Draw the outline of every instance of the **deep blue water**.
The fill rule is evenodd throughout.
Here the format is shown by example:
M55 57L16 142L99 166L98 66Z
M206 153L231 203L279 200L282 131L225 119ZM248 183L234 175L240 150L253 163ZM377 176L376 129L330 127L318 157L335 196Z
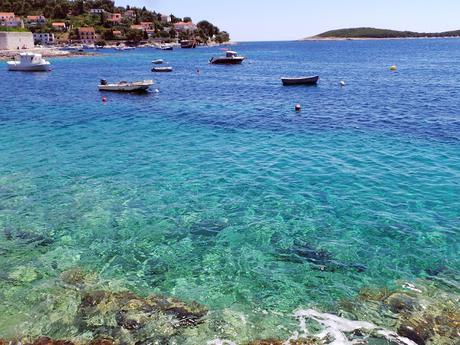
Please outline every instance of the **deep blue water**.
M0 68L0 228L15 233L25 232L46 237L52 244L36 249L0 236L0 280L25 267L38 273L36 278L12 289L8 279L0 283L0 311L18 308L31 285L39 286L56 278L63 271L76 265L97 272L105 279L142 293L159 292L202 303L212 310L235 309L248 312L261 309L288 314L301 305L332 309L340 299L353 297L364 286L390 286L399 279L412 280L440 273L457 283L460 272L460 86L460 39L422 40L242 43L232 48L248 58L242 66L216 66L206 63L212 56L222 54L218 47L168 52L146 49L125 52L105 51L102 56L59 59L52 60L53 72L46 74L12 73ZM159 92L144 95L102 94L96 89L100 78L116 81L154 78ZM319 73L321 80L317 87L282 87L280 77ZM170 74L151 74L151 60L165 58L176 70ZM294 113L294 104L301 103L302 113ZM388 71L393 63L399 67L397 72ZM8 333L12 328L6 324L0 331ZM340 80L346 81L347 87L339 87ZM108 97L108 103L100 102L103 95Z

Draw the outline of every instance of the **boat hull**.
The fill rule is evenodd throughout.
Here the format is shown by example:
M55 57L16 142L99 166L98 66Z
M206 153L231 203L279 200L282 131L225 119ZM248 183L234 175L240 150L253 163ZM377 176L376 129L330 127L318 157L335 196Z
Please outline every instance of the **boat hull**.
M212 64L225 64L229 65L242 64L242 62L246 59L243 57L237 57L233 58L214 58L209 62Z
M46 72L50 71L50 64L48 63L46 64L28 65L25 66L17 62L8 62L8 67L9 71L13 71L34 72Z
M99 85L98 87L100 91L121 92L144 92L146 91L153 85L153 81L147 81L145 82L123 83L115 84Z
M154 67L152 70L152 72L163 73L171 72L174 70L170 67Z
M281 79L284 86L306 85L315 85L317 84L319 80L319 76L312 76L312 77L292 78L283 78Z

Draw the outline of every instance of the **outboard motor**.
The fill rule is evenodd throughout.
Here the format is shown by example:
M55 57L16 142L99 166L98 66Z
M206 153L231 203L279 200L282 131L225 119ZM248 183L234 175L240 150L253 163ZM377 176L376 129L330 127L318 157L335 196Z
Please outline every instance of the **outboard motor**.
M103 79L100 80L100 85L107 85L108 84L107 80Z

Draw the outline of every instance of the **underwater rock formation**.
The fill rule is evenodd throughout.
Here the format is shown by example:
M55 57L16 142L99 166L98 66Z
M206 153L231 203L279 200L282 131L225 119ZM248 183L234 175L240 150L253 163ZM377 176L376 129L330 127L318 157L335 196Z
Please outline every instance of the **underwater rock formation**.
M134 340L143 340L155 329L155 335L162 336L173 336L179 328L194 326L201 322L203 317L208 313L206 308L196 303L186 303L174 298L154 295L144 298L138 296L131 292L113 292L100 290L85 293L82 298L78 313L82 331L89 329L98 334L106 336L116 336L128 332Z
M114 340L107 338L96 338L86 343L78 343L68 340L56 340L45 336L34 339L25 338L21 339L7 340L0 339L0 345L114 345Z
M15 240L20 242L24 244L36 246L47 246L53 244L53 239L49 237L44 235L18 229L14 229L10 227L3 228L3 234L5 238L10 241L14 241Z
M312 264L312 268L324 271L334 272L340 270L353 270L359 272L363 272L368 268L362 264L352 263L350 264L338 261L334 257L329 251L321 248L319 249L312 246L310 244L299 241L295 241L294 245L287 250L282 250L278 256L281 260L300 263L305 262Z
M218 220L202 220L196 223L195 223L190 226L190 233L197 236L208 236L210 237L218 235L219 233L225 229L228 225L226 222Z
M249 343L246 345L319 345L323 344L321 341L316 338L305 338L307 339L291 340L275 340L271 339L263 340L257 340Z
M63 283L71 286L82 287L87 284L96 281L96 275L88 272L84 270L80 267L75 267L67 270L61 273L60 278Z

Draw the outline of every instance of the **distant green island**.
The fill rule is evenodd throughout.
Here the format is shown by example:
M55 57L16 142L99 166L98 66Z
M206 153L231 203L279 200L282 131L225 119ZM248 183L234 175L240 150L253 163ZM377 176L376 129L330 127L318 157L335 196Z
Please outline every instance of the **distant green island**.
M447 37L460 37L460 30L435 33L423 33L408 31L401 31L364 27L359 28L351 28L334 30L328 31L312 37L306 38L306 40L311 39L380 39L403 38L424 38Z

